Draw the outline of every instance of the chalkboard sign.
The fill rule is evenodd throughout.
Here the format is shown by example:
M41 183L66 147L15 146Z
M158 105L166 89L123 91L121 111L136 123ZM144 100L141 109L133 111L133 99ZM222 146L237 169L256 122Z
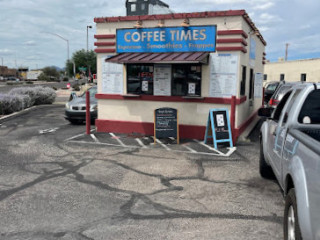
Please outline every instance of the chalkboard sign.
M218 140L225 139L229 139L229 129L227 116L227 112L225 111L213 111L213 116L216 136L217 141Z
M178 117L178 113L177 109L169 108L159 108L154 111L154 130L155 142L157 138L164 138L173 137L177 138L177 142L179 145L179 136Z
M227 109L211 109L209 112L208 120L207 125L205 136L205 143L207 143L208 139L211 138L213 139L214 146L217 150L217 143L229 142L231 148L232 147L233 147L231 131L229 118Z

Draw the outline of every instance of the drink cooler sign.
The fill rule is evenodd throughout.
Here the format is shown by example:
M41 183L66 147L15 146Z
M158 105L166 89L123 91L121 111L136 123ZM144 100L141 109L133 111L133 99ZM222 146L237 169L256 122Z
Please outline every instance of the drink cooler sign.
M124 29L117 29L117 53L142 52L199 52L197 51L215 52L216 42L216 26L193 26L191 27L179 27L157 28Z
M207 140L212 138L215 150L216 148L217 150L217 144L219 143L223 143L228 142L231 148L232 147L233 147L231 130L229 117L227 109L210 109L209 112L206 130L205 135L205 144L209 141Z
M154 111L154 136L155 142L157 138L164 138L173 137L177 138L177 142L179 145L179 136L178 117L178 113L177 109L169 108L159 108Z

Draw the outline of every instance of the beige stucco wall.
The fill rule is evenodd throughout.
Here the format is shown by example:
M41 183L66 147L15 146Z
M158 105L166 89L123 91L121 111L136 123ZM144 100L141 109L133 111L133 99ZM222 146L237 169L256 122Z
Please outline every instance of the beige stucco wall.
M229 105L187 102L160 102L154 101L116 100L102 99L98 101L98 119L118 120L140 122L153 122L153 110L162 107L172 107L179 110L180 124L206 126L209 109L218 108L226 108L230 110L231 106ZM240 83L242 75L241 65L247 66L247 75L246 91L247 101L236 107L236 127L238 127L254 112L261 106L262 98L249 100L250 55L250 37L254 37L256 44L256 59L251 63L255 73L259 72L263 74L263 66L262 62L264 46L258 37L250 34L251 27L247 23L241 16L233 16L231 17L201 18L197 19L190 19L190 26L205 25L217 25L217 30L243 29L249 35L246 40L248 44L247 48L248 52L244 53L238 51L234 52L221 52L225 53L237 54L239 58L237 90L237 98L240 98ZM108 34L116 34L116 28L132 28L136 21L125 21L127 22L105 23L97 23L97 35ZM210 65L202 65L202 74L201 97L209 97L209 87ZM114 54L97 54L98 93L102 91L101 57ZM182 19L173 19L165 21L165 27L180 26ZM143 21L142 27L156 27L159 21ZM123 82L124 90L123 94L126 94L126 69L124 65L124 77ZM236 36L223 36L223 38L240 38L240 35Z
M280 81L280 74L285 74L285 81L301 81L301 74L304 73L306 74L306 82L320 82L320 58L317 59L310 59L290 61L276 62L270 62L265 65L265 69L264 74L267 74L267 81Z

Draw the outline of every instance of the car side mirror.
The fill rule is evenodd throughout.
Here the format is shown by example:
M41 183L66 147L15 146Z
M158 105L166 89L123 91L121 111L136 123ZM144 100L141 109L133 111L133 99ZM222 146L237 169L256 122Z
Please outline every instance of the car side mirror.
M71 92L69 99L69 102L76 98L77 98L77 96L75 92Z
M274 109L272 108L260 108L258 111L258 116L268 118L270 118L272 114Z

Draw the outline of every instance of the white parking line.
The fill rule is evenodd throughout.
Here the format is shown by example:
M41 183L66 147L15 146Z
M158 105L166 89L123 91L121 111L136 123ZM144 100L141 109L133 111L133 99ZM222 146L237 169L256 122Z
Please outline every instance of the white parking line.
M64 141L69 141L77 138L85 135L85 133L83 133L78 135L77 135L69 138Z
M158 143L167 150L170 151L172 150L164 144L158 139L156 139L157 144ZM153 139L155 138L153 137L152 137Z
M197 153L198 152L193 149L183 144L179 145L185 148L191 152L193 153Z
M203 142L196 139L193 139L194 141L203 146L207 148L212 151L214 151L220 154L221 152L214 148L210 146L209 146Z
M148 148L140 139L136 138L135 139L142 148Z
M95 141L93 142L99 143L100 141L96 138L94 134L90 134L91 138Z
M112 137L112 138L116 140L120 145L125 147L126 145L118 138L120 137L118 137L114 134L113 133L109 133Z
M138 146L134 146L128 145L122 146L115 144L107 143L97 142L99 143L95 142L80 141L74 140L70 140L69 142L73 143L77 143L89 145L89 144L94 145L102 145L109 146L118 147L133 148L141 148Z

